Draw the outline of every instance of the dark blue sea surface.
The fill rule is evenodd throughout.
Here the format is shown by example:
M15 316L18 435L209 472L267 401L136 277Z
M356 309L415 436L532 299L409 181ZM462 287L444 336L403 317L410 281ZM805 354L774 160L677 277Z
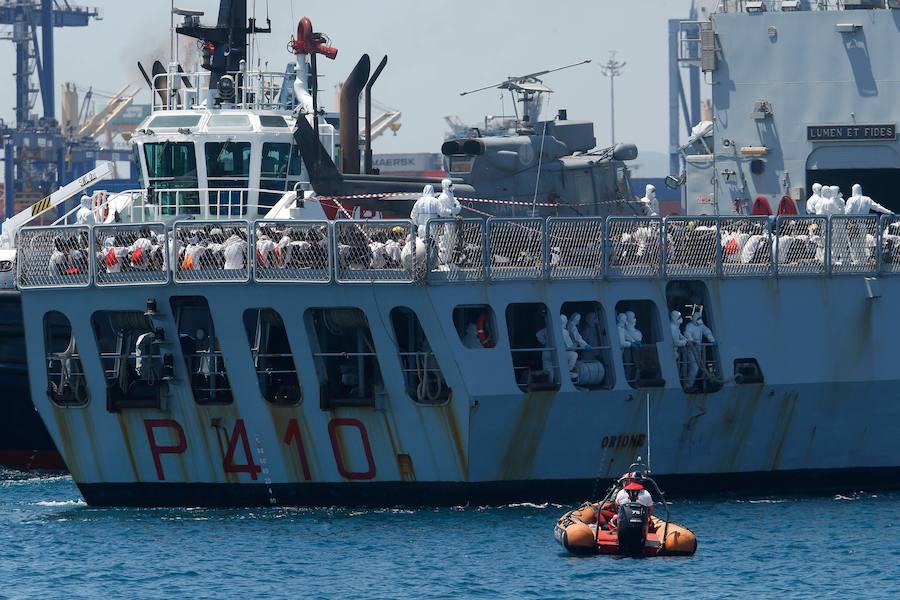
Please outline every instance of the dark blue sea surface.
M280 508L232 510L182 509L96 509L85 506L70 478L0 472L0 598L624 598L900 598L900 495L862 492L846 496L674 502L673 519L692 528L699 538L699 552L692 558L628 559L568 556L552 539L553 524L566 507L547 505L406 510L301 509Z

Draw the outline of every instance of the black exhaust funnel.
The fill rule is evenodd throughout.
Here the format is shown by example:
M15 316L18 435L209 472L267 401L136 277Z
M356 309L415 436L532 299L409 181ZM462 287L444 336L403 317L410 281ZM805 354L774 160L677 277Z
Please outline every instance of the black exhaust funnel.
M359 99L365 85L369 78L370 68L370 56L364 53L344 83L340 95L340 138L342 174L360 174L361 164L359 146Z
M371 90L373 86L388 62L388 57L384 56L375 70L365 87L365 142L364 165L364 173L373 175L372 138L371 126L372 122L372 107Z

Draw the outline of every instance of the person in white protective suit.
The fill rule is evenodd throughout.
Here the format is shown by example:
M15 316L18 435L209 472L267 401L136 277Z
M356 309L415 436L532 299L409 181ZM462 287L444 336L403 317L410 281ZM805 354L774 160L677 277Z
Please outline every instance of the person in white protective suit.
M844 215L845 207L843 200L839 197L840 193L839 187L835 186L826 186L821 190L822 198L818 205L817 215L829 217L835 215ZM842 222L837 222L832 228L831 251L833 261L838 264L842 263L848 247L849 242L847 235L845 224Z
M683 380L685 376L685 368L688 339L682 332L681 328L683 321L682 313L673 310L670 314L670 327L676 356L677 366L679 377Z
M853 221L844 224L847 228L847 234L850 259L853 264L862 264L866 262L868 255L869 236L873 238L871 243L874 247L874 236L867 234L867 228L864 223ZM875 202L869 197L863 195L861 184L853 184L852 189L852 196L847 200L844 214L861 217L869 215L870 211L874 211L884 214L894 214L890 210Z
M626 311L626 332L630 337L633 342L642 343L643 336L641 331L636 326L636 317L634 312L630 311Z
M693 314L691 320L684 328L684 336L687 341L686 353L687 357L684 383L685 389L691 390L695 385L701 362L705 361L706 355L704 341L710 344L717 343L710 328L705 325L702 316L702 312L698 311Z
M556 371L554 367L553 352L550 350L545 350L541 352L542 360L542 366L544 371L549 375L552 380L555 380L555 375ZM536 332L535 337L539 344L539 347L548 348L548 332L547 328L543 328Z
M812 194L806 202L806 213L809 215L813 215L817 214L817 207L821 199L822 184L814 183L812 187Z
M421 239L426 239L428 221L441 217L441 201L434 196L434 188L431 184L424 186L423 194L415 203L410 214L410 218L417 227L417 237Z
M80 205L76 213L76 224L81 225L92 225L96 224L96 220L92 206L91 196L83 195L80 201Z
M478 327L476 323L468 323L466 326L465 331L462 337L463 346L469 349L480 349L484 347L478 335Z
M619 340L621 347L624 348L640 347L640 340L637 340L629 333L627 321L628 317L624 312L617 315L617 328Z
M575 346L575 343L570 334L568 326L568 318L564 315L560 315L560 319L562 326L562 335L565 347L565 353L567 361L567 368L570 374L574 371L578 358L578 353L574 350Z
M649 184L645 188L645 195L640 199L644 212L648 216L659 216L659 205L655 185Z
M224 264L224 268L228 270L244 270L246 263L246 257L248 245L246 241L234 230L229 238L226 239L223 245Z
M872 210L883 214L894 214L890 210L875 202L869 197L863 195L862 185L858 184L854 184L852 188L852 195L847 201L845 207L845 214L850 215L868 215Z
M440 207L440 218L455 218L459 217L462 208L458 200L455 198L453 184L451 180L446 178L442 180L442 191L439 197ZM453 250L456 244L458 232L458 227L453 224L445 224L442 228L438 241L438 253L442 263L450 265L453 261Z
M568 322L567 327L569 335L573 342L573 347L579 350L584 349L591 349L592 345L585 340L579 328L581 323L582 318L580 313L574 312L568 318Z

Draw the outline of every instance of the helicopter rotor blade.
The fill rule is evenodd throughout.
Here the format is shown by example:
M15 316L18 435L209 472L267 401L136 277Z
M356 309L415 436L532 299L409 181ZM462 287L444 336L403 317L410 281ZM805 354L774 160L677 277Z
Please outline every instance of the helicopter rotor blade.
M591 63L593 59L586 59L586 60L552 69L537 72L521 76L507 78L507 80L499 83L460 93L460 97L470 94L495 88L504 89L512 89L517 84L548 74L586 64Z
M586 60L555 68L517 77L511 79L521 80L538 77L548 74L582 65L587 64L592 62L592 59L586 59Z
M507 85L513 79L507 79L507 80L499 83L486 86L476 89L460 93L460 96L463 96L482 91L495 88L501 88L501 86Z

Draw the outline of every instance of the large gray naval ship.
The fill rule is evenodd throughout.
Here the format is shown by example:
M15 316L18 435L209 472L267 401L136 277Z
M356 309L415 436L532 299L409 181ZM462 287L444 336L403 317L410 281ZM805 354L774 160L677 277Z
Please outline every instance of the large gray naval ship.
M563 196L513 200L494 216L467 183L449 181L418 193L409 218L322 219L322 205L338 208L388 192L390 180L335 170L334 131L320 122L314 98L297 77L298 109L285 110L266 76L242 68L220 84L197 80L188 94L176 69L161 75L166 93L136 137L150 189L116 197L79 223L19 230L16 281L22 291L31 395L85 500L94 505L443 504L562 498L588 494L596 478L618 475L640 456L670 490L757 492L892 486L900 482L898 379L891 355L900 329L890 307L900 298L897 218L865 212L805 214L805 191L815 181L829 187L860 182L872 193L900 167L897 158L896 49L900 11L872 3L828 4L747 1L722 3L702 21L703 55L713 98L712 126L684 147L684 216L653 217L653 197L646 198L647 214L572 216L572 197L599 185L591 169ZM298 74L314 66L325 40L309 31L295 47ZM491 145L477 141L448 150L480 159ZM296 147L309 177L291 180ZM393 182L401 195L431 182ZM859 194L846 204L874 208ZM508 148L500 162L524 159ZM897 199L878 194L876 199L890 208ZM552 203L569 204L554 217Z

